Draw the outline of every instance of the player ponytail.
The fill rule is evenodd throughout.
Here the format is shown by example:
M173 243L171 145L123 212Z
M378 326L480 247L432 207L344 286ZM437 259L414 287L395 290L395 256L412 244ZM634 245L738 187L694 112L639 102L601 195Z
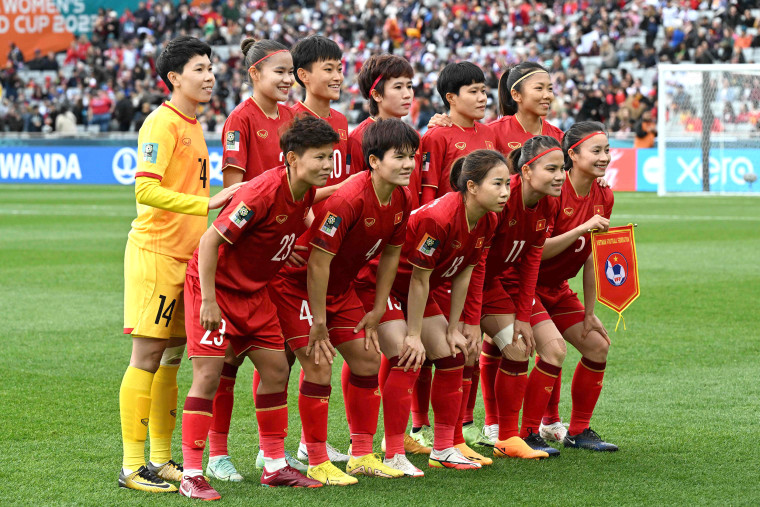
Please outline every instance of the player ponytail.
M521 147L514 150L508 155L508 167L511 174L518 174L522 175L522 168L526 165L530 167L549 150L557 149L561 149L560 144L554 137L541 135L542 136L536 136L526 141Z
M512 96L512 89L522 94L524 80L530 74L541 72L548 72L544 67L537 63L525 61L506 70L499 79L498 88L499 107L501 116L509 116L514 115L518 112L519 106Z
M405 77L412 79L414 75L414 71L410 63L402 57L390 54L383 54L379 55L374 55L364 62L357 76L357 83L363 97L368 100L369 106L369 111L371 116L376 116L379 112L377 103L371 95L372 90L376 90L382 98L384 95L384 87L386 82L390 79Z
M265 39L257 41L253 38L247 38L242 41L240 45L244 58L244 72L250 81L250 68L253 67L260 72L266 58L273 53L283 51L288 51L287 47L277 41Z
M501 164L507 165L507 161L501 153L491 150L480 149L472 152L465 157L461 157L454 161L451 167L450 174L450 184L453 190L463 194L467 194L467 182L470 181L478 185L485 179L489 171L494 167Z
M573 163L569 153L571 148L574 153L578 153L586 138L591 137L598 133L602 133L608 136L606 128L603 123L592 121L583 121L573 124L565 133L562 140L562 149L564 153L565 163L565 169L569 170L573 167Z

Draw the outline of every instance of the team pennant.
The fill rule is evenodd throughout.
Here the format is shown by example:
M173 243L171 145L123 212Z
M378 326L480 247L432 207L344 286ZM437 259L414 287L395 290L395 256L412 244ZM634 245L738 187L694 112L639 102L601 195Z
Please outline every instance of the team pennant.
M633 228L633 223L626 226L611 228L607 232L593 233L591 238L595 272L597 300L617 313L619 317L615 330L617 330L621 319L626 329L622 313L640 294L638 271Z

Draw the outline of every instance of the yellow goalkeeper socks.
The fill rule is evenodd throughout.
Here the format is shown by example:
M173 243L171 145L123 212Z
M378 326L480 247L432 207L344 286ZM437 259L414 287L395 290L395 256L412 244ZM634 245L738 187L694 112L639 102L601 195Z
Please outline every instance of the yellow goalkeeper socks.
M167 462L172 458L171 449L172 434L175 429L178 393L177 376L179 364L174 365L161 365L153 378L151 393L152 402L150 412L150 460L155 464L162 464Z
M145 464L145 445L151 408L151 386L155 374L130 366L126 371L121 384L119 395L123 448L123 468L134 471Z

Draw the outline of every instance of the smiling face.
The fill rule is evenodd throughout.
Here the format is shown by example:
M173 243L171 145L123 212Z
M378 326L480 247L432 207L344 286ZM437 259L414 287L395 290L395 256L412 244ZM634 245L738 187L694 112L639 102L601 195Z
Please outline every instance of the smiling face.
M369 161L373 171L382 179L391 184L399 186L405 186L409 184L411 174L415 166L415 151L408 149L407 150L395 148L385 152L383 158L379 160L375 155L370 155Z
M562 187L566 177L566 172L564 168L564 157L562 151L558 149L543 156L536 161L530 166L523 166L523 179L534 191L546 196L560 197Z
M254 89L254 96L264 97L277 102L282 102L287 100L289 92L295 80L293 62L291 54L287 51L283 51L269 57L262 61L258 68L253 68L249 69L249 73Z
M195 55L184 66L181 73L169 72L167 76L170 80L175 91L178 90L184 95L193 101L200 103L210 101L212 96L215 78L210 60L207 55Z
M306 149L302 155L298 155L292 151L286 155L289 165L294 172L294 180L302 181L310 185L320 187L325 185L333 168L333 152L334 146L330 144L324 146Z
M332 101L336 101L340 99L341 86L344 80L342 64L339 60L325 60L312 63L310 71L303 68L298 68L298 75L310 94L314 95L315 97Z
M372 97L377 103L380 117L385 118L402 118L408 114L414 96L411 78L403 76L386 79L383 88L382 96L377 90L372 90Z
M546 116L555 97L553 90L553 86L549 74L545 72L538 72L522 81L511 92L512 97L518 105L519 111L537 116Z
M483 83L472 83L472 84L461 87L458 94L448 93L446 96L449 101L451 110L455 111L466 118L476 121L482 119L485 115L487 100L486 85Z
M467 182L468 194L473 195L476 201L483 209L498 213L503 210L509 198L510 193L509 178L509 170L505 164L499 163L490 169L483 180L478 185L471 180Z
M568 151L573 164L573 170L579 170L596 178L604 176L607 168L611 160L609 142L606 134L600 133L588 139L575 148Z

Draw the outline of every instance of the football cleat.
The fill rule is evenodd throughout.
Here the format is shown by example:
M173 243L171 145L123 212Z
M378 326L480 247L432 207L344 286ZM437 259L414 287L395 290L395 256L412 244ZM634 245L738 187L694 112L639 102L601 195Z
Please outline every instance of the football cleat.
M222 455L210 459L206 469L206 473L207 477L223 481L236 482L240 482L244 480L243 475L239 474L228 455Z
M481 455L470 448L466 443L464 443L453 446L461 452L463 456L472 461L478 463L483 466L492 465L493 461L492 459Z
M523 439L518 436L514 436L504 440L500 440L495 443L494 450L494 457L512 457L526 459L541 459L550 457L546 451L538 451L531 448Z
M424 447L428 447L433 448L433 429L429 426L423 426L420 430L416 431L412 431L410 434L411 438L418 442L418 443Z
M404 434L404 449L405 453L412 454L430 454L432 448L423 446L410 436L408 434ZM386 452L386 442L384 436L381 444L381 448L384 453Z
M562 442L567 434L567 426L560 421L548 425L540 424L539 429L539 433L542 438L548 441Z
M462 470L473 469L481 469L481 464L473 461L465 457L460 450L454 447L453 447L439 451L433 449L430 455L428 463L429 467L440 468L446 468Z
M472 423L463 425L463 435L466 443L469 446L493 447L494 441L491 440L485 433Z
M149 460L146 467L156 476L167 481L172 481L177 482L181 481L183 474L183 468L181 464L178 464L172 460L168 460L170 461L158 466L153 465Z
M618 450L618 446L604 441L601 438L595 431L590 428L586 428L582 433L575 435L567 435L564 437L563 444L566 447L581 448L595 451L606 452L614 452Z
M307 477L328 486L346 486L358 483L357 479L345 473L339 469L329 461L326 461L316 466L310 466L307 472Z
M291 454L287 451L285 451L285 455L286 461L288 465L302 473L306 473L309 467L297 459ZM256 469L264 469L265 464L263 451L259 450L255 464Z
M316 488L324 486L321 482L307 477L302 474L294 468L288 465L276 471L271 473L264 469L261 476L261 485L268 487L276 487L281 486L299 488Z
M368 454L360 457L351 457L348 462L346 468L347 473L354 476L359 475L384 478L397 478L405 476L405 472L401 470L393 468L383 463L378 454Z
M383 460L383 463L390 468L402 471L406 477L423 477L424 473L410 462L404 454L397 454L391 458L387 458Z
M484 425L482 430L483 434L488 440L492 442L492 447L498 439L499 427L498 423L491 425Z
M177 487L158 477L145 466L141 466L138 470L127 475L122 469L119 474L118 483L119 487L155 493L172 493L177 491Z
M179 491L180 494L189 498L199 499L207 501L218 500L222 499L217 491L209 484L204 476L184 476L180 484Z
M350 456L346 454L341 453L334 447L328 443L326 443L327 452L328 456L328 460L332 462L348 462ZM296 457L299 461L308 462L308 451L305 443L301 442L299 445Z
M549 457L559 457L561 452L557 449L549 445L539 434L530 432L528 436L523 439L528 445L528 446L534 450L546 452Z

